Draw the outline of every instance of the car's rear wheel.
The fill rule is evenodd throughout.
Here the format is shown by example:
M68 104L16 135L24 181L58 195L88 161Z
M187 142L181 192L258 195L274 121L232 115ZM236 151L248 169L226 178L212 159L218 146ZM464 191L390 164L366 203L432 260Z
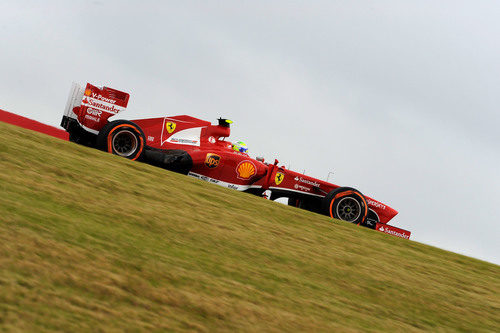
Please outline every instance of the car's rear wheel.
M133 132L128 129L122 129L117 131L115 135L112 136L111 141L112 149L113 153L123 157L128 157L134 154L137 149L139 142L138 137Z
M105 125L99 133L97 140L97 144L98 148L113 154L133 160L141 159L144 151L144 135L141 129L132 122L123 120L116 120L118 121L113 121Z
M363 224L367 216L368 209L365 197L360 192L355 189L347 187L342 187L330 192L323 200L323 212L333 218L356 224Z

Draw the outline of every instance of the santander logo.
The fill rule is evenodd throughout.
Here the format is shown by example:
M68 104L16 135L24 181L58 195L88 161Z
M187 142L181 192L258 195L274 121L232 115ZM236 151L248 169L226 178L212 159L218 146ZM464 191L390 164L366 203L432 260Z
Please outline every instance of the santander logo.
M102 103L97 101L93 99L88 99L88 105L105 111L113 113L117 113L121 111L121 108L117 108L117 106L113 105L114 104L110 105L107 103Z
M120 112L124 110L124 108L120 106L115 104L116 100L104 97L102 95L95 93L91 93L91 96L87 96L87 91L82 100L82 105L115 114Z
M382 227L378 228L378 231L388 234L398 237L406 239L409 239L410 236L405 234L405 233L390 229L391 228L380 226Z

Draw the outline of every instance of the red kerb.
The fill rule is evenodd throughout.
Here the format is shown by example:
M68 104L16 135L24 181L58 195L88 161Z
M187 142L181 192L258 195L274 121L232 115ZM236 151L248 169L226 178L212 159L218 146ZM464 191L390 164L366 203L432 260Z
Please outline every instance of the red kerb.
M12 113L5 111L0 109L0 121L42 133L61 139L65 140L69 140L69 134L65 131L56 127L44 124L34 120Z

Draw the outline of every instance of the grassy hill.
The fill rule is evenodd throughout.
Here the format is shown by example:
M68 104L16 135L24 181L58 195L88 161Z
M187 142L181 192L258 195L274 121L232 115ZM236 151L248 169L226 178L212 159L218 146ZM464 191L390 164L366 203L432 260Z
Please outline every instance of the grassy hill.
M0 331L120 331L124 330L225 331L420 331L500 331L500 267L495 265L410 241L400 239L203 182L140 163L134 162L5 124L0 122Z

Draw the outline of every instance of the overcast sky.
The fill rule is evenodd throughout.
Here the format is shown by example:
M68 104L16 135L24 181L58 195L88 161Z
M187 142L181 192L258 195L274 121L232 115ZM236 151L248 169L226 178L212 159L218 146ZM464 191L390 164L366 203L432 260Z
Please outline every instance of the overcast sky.
M71 83L106 85L129 92L131 99L124 118L132 119L169 115L186 114L212 121L221 116L233 119L232 138L246 141L252 156L259 155L321 179L333 171L330 181L340 185L352 186L400 211L392 224L412 231L413 240L500 264L500 133L500 111L500 1L421 0L363 1L107 1L41 1L2 0L0 4L0 108L55 125L59 124Z

